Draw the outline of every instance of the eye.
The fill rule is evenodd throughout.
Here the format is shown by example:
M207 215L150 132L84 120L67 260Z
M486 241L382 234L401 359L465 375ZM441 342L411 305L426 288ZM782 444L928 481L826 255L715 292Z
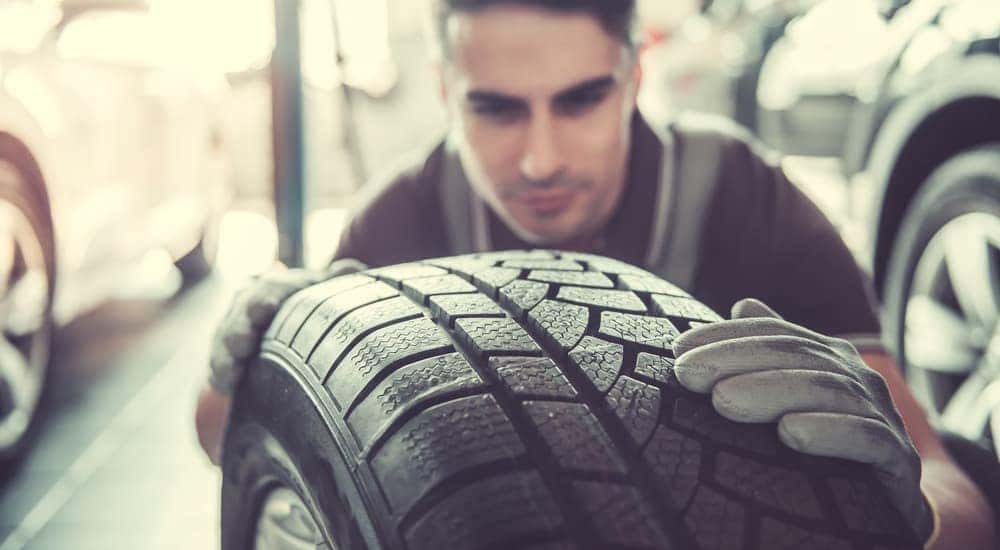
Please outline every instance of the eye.
M503 122L511 121L515 120L524 114L525 110L524 106L516 102L498 101L476 101L472 103L472 110L475 114L498 121Z
M599 104L608 96L609 92L607 88L593 90L588 90L574 93L556 100L556 108L560 113L570 116L582 114Z

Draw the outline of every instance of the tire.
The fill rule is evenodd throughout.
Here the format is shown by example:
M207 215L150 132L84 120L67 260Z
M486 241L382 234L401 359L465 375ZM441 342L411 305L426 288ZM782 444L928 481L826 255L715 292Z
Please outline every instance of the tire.
M39 413L49 378L48 365L53 327L52 306L55 284L55 259L51 216L40 170L27 149L9 134L0 133L0 364L0 419L0 473L13 474L26 452L39 426Z
M989 290L977 298L964 298L965 303L1000 304L1000 145L995 144L961 153L943 163L925 181L907 210L891 254L886 277L884 324L889 341L901 364L915 395L945 429L984 443L989 402L985 384L978 384L977 380L992 381L985 356L991 340L1000 344L996 314L992 320L968 312L978 309L963 307L961 295L980 285ZM938 256L943 262L950 249L945 240L964 231L981 232L986 237L987 253L981 274L972 278L978 284L955 284L954 276L945 265L934 267ZM919 350L924 342L932 342L937 348L961 352L950 365L931 350ZM946 317L963 322L964 330L955 332L934 324ZM959 238L964 244L972 239Z
M225 549L251 548L261 526L276 523L261 509L277 488L301 499L282 517L302 516L291 509L307 509L317 536L302 542L334 548L671 548L678 549L817 548L917 548L912 535L889 503L869 466L799 454L781 445L774 425L738 425L714 413L709 397L685 391L672 376L671 339L694 323L718 320L716 314L669 283L619 261L588 255L535 251L455 257L378 269L336 278L296 294L282 308L264 338L261 358L238 385L223 451L222 540Z

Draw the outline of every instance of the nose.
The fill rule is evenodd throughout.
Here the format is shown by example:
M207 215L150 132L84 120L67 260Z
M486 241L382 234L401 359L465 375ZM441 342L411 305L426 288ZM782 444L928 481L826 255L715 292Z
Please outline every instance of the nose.
M532 181L544 181L554 176L561 171L562 167L554 122L549 114L543 113L532 117L532 121L527 131L527 136L525 146L520 164L520 170L525 178Z

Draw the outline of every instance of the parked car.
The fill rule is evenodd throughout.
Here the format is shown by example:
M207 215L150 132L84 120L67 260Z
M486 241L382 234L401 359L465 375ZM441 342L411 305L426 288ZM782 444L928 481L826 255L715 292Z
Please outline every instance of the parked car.
M680 111L699 111L727 116L751 130L756 131L758 124L755 92L764 56L781 35L789 21L806 10L816 0L706 0L698 2L690 2L685 13L682 2L656 2L640 3L647 45L643 53L644 84L640 100L644 112L654 120L664 122Z
M991 414L1000 427L1000 267L1000 4L994 0L958 0L944 4L908 39L854 113L842 166L850 185L851 209L865 263L874 274L876 287L884 303L884 327L889 342L897 354L915 393L943 428L974 440L987 441ZM899 10L915 8L925 1L898 2Z
M192 44L178 44L179 30L156 18L162 16L141 0L65 0L61 4L23 0L0 0L0 460L11 460L23 450L45 382L51 329L86 311L139 278L135 269L154 254L168 253L188 278L206 273L212 224L225 198L226 157L216 118L226 80L187 62Z
M791 25L766 60L758 93L764 138L785 152L834 157L848 188L846 234L872 275L882 302L886 338L901 362L915 394L943 429L980 441L989 440L989 415L996 414L1000 430L1000 387L996 373L1000 371L1000 24L1000 4L992 0L826 0Z

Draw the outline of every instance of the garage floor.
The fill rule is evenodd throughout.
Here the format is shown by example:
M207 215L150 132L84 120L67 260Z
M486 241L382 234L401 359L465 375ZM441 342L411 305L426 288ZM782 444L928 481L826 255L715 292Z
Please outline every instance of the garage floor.
M52 388L38 439L24 465L0 485L0 549L30 548L47 549L217 548L219 472L206 461L195 439L192 416L198 385L204 380L209 334L224 309L229 294L221 281L212 278L170 299L113 303L63 329L57 339Z

